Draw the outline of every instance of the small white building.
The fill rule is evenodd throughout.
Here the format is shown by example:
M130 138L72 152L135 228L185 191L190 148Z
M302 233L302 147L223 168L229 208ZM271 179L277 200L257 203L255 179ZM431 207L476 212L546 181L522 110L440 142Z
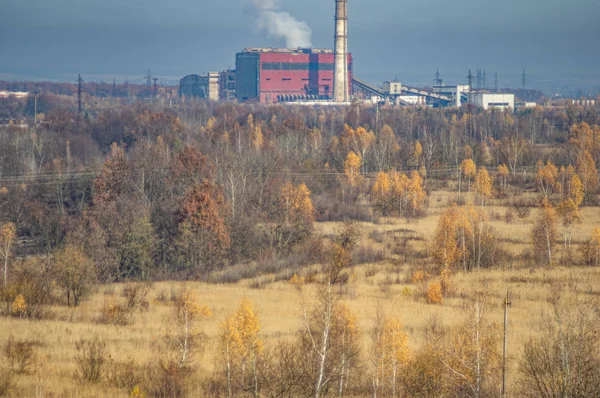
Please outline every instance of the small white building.
M27 92L14 92L3 90L1 91L0 92L0 98L8 98L10 97L20 99L25 98L30 94Z
M413 105L417 106L426 105L426 97L420 96L413 96L406 95L402 96L398 96L397 99L398 100L405 103L406 104Z
M471 93L469 96L469 102L473 104L486 110L491 109L498 109L502 110L509 109L514 111L515 107L515 94L483 93Z
M438 85L433 87L433 92L447 96L452 99L452 106L460 107L463 103L463 99L467 99L468 94L471 90L469 85Z
M517 110L530 109L536 108L539 105L535 102L518 102L520 103L516 103L515 106Z
M386 94L394 96L395 95L401 95L402 93L402 84L399 82L395 82L385 81L383 84L383 90Z

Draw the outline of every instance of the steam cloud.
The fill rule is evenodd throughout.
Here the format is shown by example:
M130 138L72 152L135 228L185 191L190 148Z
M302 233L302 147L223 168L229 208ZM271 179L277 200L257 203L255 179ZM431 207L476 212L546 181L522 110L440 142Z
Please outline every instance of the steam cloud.
M253 0L254 5L259 11L259 16L257 20L257 26L259 30L264 31L271 37L286 40L286 46L290 48L302 47L303 48L308 48L312 47L312 31L306 22L299 21L288 13L283 11L279 11L279 0Z

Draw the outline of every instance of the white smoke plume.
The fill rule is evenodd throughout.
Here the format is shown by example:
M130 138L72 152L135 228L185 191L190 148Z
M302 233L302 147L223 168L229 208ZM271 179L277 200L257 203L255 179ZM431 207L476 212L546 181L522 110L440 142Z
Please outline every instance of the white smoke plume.
M264 31L271 37L281 39L285 39L287 48L294 48L299 47L304 48L308 48L312 47L312 31L306 22L299 21L288 13L279 10L279 0L252 0L259 12L259 16L257 20L257 26L259 30Z

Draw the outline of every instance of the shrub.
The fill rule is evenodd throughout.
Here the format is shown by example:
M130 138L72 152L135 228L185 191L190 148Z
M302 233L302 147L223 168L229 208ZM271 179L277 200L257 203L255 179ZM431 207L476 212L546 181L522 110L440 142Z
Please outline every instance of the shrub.
M6 315L36 319L48 317L50 313L44 310L43 306L52 302L52 279L48 272L44 271L45 265L38 258L31 258L17 264L13 271L10 283L4 288L0 290L0 301L2 305L0 309L0 313Z
M289 280L288 283L298 288L300 288L305 282L305 281L304 277L298 276L295 272Z
M116 325L123 326L130 324L132 319L132 315L133 309L126 304L119 303L114 295L110 295L112 296L105 297L104 303L101 309L101 314L98 320L99 323Z
M442 288L441 283L437 282L433 282L429 284L427 288L426 299L429 304L441 304L443 303L443 299Z
M378 266L374 265L371 265L367 267L364 272L366 278L370 278L375 276L376 275L380 272L380 268Z
M376 250L369 246L361 246L352 252L352 260L353 264L360 264L375 263L383 261L385 258L384 254L382 250Z
M252 289L263 289L269 284L273 282L273 277L265 276L264 277L260 277L251 282L249 286Z
M162 398L181 398L187 396L187 392L189 388L190 379L192 372L190 368L186 366L180 366L176 361L166 360L162 360L156 365L149 367L147 378L149 382L148 389L151 397Z
M515 201L512 203L512 207L516 214L518 218L522 220L528 217L529 214L531 209L531 205L523 200L518 200L520 201Z
M0 397L5 397L9 396L12 392L13 388L13 373L9 370L4 368L0 368Z
M413 275L412 279L411 280L412 283L417 285L423 282L427 282L431 277L432 276L428 273L424 271L416 271Z
M126 299L126 307L132 311L136 309L147 310L149 306L149 302L147 297L149 290L149 286L144 284L136 283L131 283L126 285L123 289L122 293L122 297Z
M23 374L27 373L34 362L35 358L33 346L33 343L29 341L18 341L11 335L5 344L3 352L6 358L7 365L17 374Z
M142 368L136 364L132 357L126 361L122 362L111 361L107 371L107 380L111 386L129 391L133 391L137 387L139 391L139 386L144 382L144 373ZM139 394L141 394L140 390Z
M104 373L106 364L110 361L110 356L106 348L106 344L96 336L94 339L90 340L81 339L76 343L77 353L75 359L77 366L76 376L82 380L92 383L96 383L100 381Z

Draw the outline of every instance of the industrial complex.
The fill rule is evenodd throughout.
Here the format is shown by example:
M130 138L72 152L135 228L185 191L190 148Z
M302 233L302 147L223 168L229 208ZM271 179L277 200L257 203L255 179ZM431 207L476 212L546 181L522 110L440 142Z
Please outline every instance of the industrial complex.
M236 55L236 88L238 101L254 101L262 103L292 102L303 101L330 101L334 99L335 70L335 55L332 50L322 49L285 49L257 48L244 50ZM345 66L348 78L345 82L341 78L342 84L342 91L349 93L351 89L350 80L352 73L352 56L347 54ZM346 96L341 102L349 102L349 94L341 94Z
M236 54L236 69L219 72L210 72L203 76L194 74L186 76L180 80L180 96L216 100L260 103L264 104L333 105L342 105L357 101L403 106L412 106L457 107L468 104L484 108L515 109L515 94L490 93L483 90L474 90L471 83L471 71L468 85L444 85L439 78L433 88L428 90L404 85L397 81L384 82L382 88L372 85L357 78L354 73L352 55L348 50L348 23L347 0L335 0L334 49L300 48L247 48Z

